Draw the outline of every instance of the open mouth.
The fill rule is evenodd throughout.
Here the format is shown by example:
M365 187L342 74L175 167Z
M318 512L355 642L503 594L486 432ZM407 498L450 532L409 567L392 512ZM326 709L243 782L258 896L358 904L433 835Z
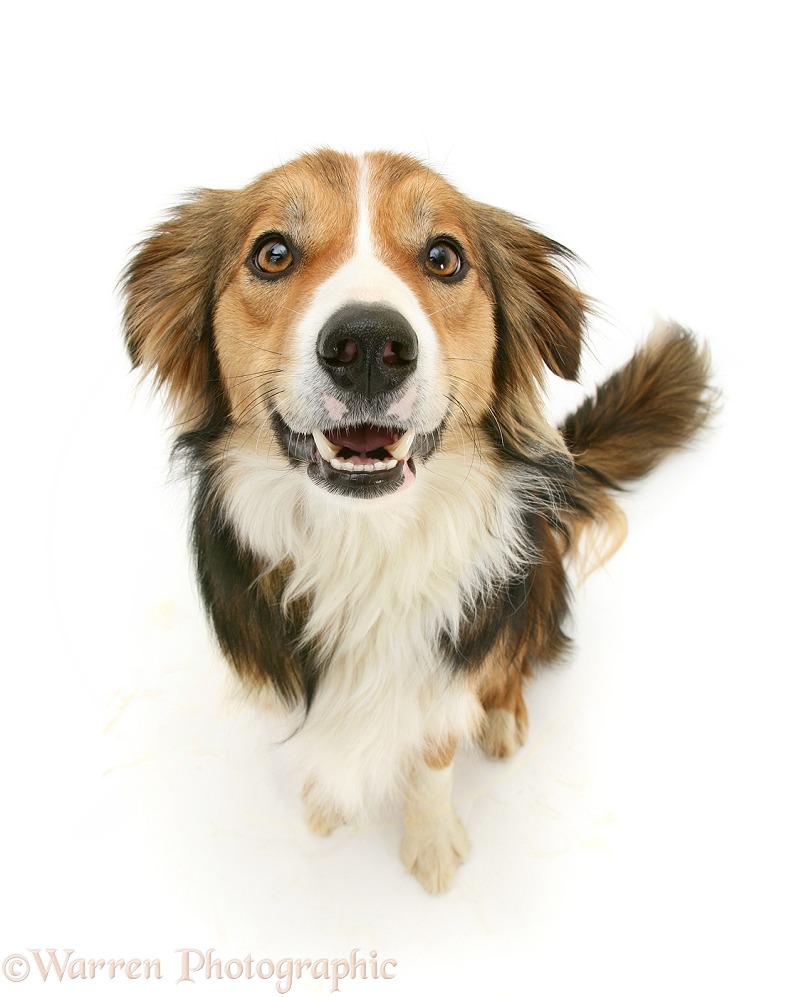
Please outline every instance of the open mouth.
M411 482L415 476L415 468L412 457L415 435L414 430L374 426L369 423L356 426L341 427L323 432L315 429L312 434L315 445L314 461L310 468L311 476L335 491L366 497L374 497L389 493Z
M373 423L361 423L305 432L294 431L277 410L270 413L271 427L283 454L294 467L306 467L310 480L331 492L352 497L374 498L404 490L414 482L417 471L417 458L420 465L428 460L439 446L443 432L443 423L427 433L419 432L404 426L383 426Z

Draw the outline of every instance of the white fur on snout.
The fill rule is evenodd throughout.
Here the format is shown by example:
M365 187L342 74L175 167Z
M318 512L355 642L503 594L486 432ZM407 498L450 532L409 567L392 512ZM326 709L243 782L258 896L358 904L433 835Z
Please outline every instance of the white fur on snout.
M392 404L387 410L387 414L406 423L411 418L417 398L416 386L411 386L398 401Z
M316 343L321 330L337 311L351 304L383 305L398 312L412 328L418 340L418 361L405 394L394 406L403 408L404 416L394 413L396 418L405 418L420 432L428 432L440 425L448 404L439 383L443 364L436 330L415 294L402 278L386 265L377 253L370 220L368 164L364 158L361 162L358 189L358 217L353 256L317 288L294 331L296 361L283 394L279 410L291 427L300 432L307 432L320 423L326 396L332 394L332 383L317 360Z
M346 404L336 397L327 393L323 395L323 402L326 410L330 418L335 421L341 421L348 411L348 408Z

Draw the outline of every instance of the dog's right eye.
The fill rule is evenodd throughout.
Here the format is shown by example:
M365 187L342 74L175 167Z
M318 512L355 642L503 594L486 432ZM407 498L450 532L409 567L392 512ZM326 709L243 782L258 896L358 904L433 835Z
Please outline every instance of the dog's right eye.
M264 237L257 243L250 257L250 263L254 272L258 275L268 279L278 277L287 272L293 265L295 261L294 254L284 237L275 234Z

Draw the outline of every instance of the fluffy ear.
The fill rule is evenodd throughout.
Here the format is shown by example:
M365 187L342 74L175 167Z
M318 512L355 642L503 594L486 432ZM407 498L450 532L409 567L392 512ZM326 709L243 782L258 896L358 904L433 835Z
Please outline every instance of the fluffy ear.
M134 366L153 375L158 385L164 388L174 409L180 429L191 429L208 423L222 404L222 391L216 375L213 349L212 318L217 289L225 278L229 242L232 237L233 191L202 190L195 193L189 201L174 210L137 249L122 277L126 298L124 327L127 346Z
M480 204L476 213L477 230L485 279L494 304L497 338L496 379L502 420L508 435L517 438L523 434L545 436L539 425L539 389L544 379L544 364L554 373L566 379L575 379L579 369L588 300L571 281L564 267L575 259L569 250L532 229L522 220L500 209Z

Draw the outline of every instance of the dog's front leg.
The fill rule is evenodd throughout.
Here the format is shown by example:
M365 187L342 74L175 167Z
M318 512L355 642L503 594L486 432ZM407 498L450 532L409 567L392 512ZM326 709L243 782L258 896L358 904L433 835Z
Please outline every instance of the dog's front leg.
M468 839L465 829L452 808L451 801L452 767L455 751L455 743L437 750L429 749L418 758L412 769L405 799L404 818L405 830L401 848L401 857L407 870L415 875L426 890L432 893L444 891L451 885L457 868L465 859L468 849Z

